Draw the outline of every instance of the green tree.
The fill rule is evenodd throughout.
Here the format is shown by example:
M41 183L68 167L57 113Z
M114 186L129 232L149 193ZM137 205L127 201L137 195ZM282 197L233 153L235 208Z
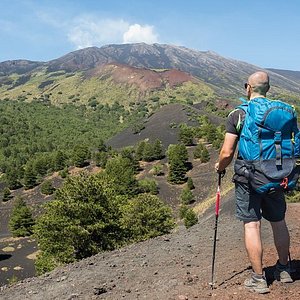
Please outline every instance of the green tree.
M185 182L185 175L187 170L187 166L188 154L186 148L183 144L178 144L174 145L170 144L168 148L167 154L169 161L169 169L168 180L173 183L179 184Z
M106 152L100 151L102 152L98 152L94 153L94 157L93 158L95 161L96 166L103 168L107 167L106 166L106 165L108 158L108 153Z
M205 163L209 161L210 159L210 155L206 147L205 146L202 152L201 157L200 159L202 163Z
M5 181L10 189L12 189L12 190L20 188L22 185L19 180L19 178L20 172L18 168L12 168L8 170L7 171L5 175Z
M190 189L188 188L184 188L182 191L181 195L180 196L182 205L183 204L191 204L193 202L194 198L192 193Z
M54 153L52 162L53 170L56 171L62 170L66 165L67 160L67 156L63 151L59 150L58 151Z
M187 182L187 186L189 190L193 190L195 187L193 181L191 177L188 177Z
M86 163L86 161L89 157L90 159L90 152L87 146L85 145L76 145L73 150L72 156L72 160L75 166L78 167L83 167Z
M154 149L152 144L148 142L146 142L144 146L143 153L143 160L147 162L149 162L155 160L155 158Z
M3 201L5 202L11 199L11 192L9 188L7 187L6 186L3 190Z
M122 208L123 215L121 221L122 226L127 233L129 240L138 241L143 240L167 233L168 233L174 228L175 224L171 208L165 205L163 201L156 196L148 194L140 194L128 202L129 203Z
M136 159L138 160L142 160L143 158L143 154L146 142L147 141L143 140L141 141L137 144L135 154L136 152Z
M199 143L196 147L193 153L195 159L200 159L202 163L208 162L210 159L210 155L206 147L201 143Z
M193 142L194 132L192 127L187 126L187 124L183 123L184 124L180 124L179 131L179 141L182 143L187 146L192 145L193 145Z
M162 143L159 139L157 139L154 141L153 148L154 159L159 160L157 159L162 159L164 157Z
M15 203L12 212L9 222L9 228L11 232L14 237L28 236L32 234L34 222L31 211L27 206L25 201L20 197L16 197Z
M62 188L57 190L53 201L46 203L44 207L44 214L39 217L34 228L34 232L38 242L41 253L38 257L36 265L38 273L48 271L57 266L90 256L104 250L110 250L124 243L122 236L122 230L119 225L120 211L120 204L127 198L117 198L114 183L103 172L95 175L81 175L67 178Z
M24 181L24 185L25 189L30 189L37 185L37 175L33 165L31 161L30 162L29 161L25 167L24 175L23 179Z
M150 193L154 195L158 194L158 186L156 181L152 179L144 178L146 179L143 179L138 182L140 191L143 193Z
M47 195L52 195L55 190L55 189L52 184L51 180L45 180L41 185L41 193Z
M119 156L109 159L106 165L106 169L105 170L109 177L118 182L116 190L119 194L126 195L133 195L137 193L138 187L137 181L135 178L135 171L133 167L132 162L129 158L124 158L119 155Z
M179 213L180 219L183 219L185 227L188 228L198 223L198 218L196 214L193 210L193 209L188 207L187 205L183 204L180 206Z
M159 176L164 174L163 170L163 166L161 164L157 164L153 166L151 170L152 170L152 174L156 176Z
M202 155L202 152L205 146L200 142L195 148L193 153L194 159L200 159Z
M198 223L198 218L195 212L190 208L188 208L185 213L184 218L184 223L186 228L189 228L194 225Z

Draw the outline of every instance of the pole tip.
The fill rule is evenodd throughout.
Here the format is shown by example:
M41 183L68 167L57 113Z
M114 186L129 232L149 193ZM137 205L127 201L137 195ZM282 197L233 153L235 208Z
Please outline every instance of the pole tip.
M209 282L209 286L210 284L212 291L215 287L215 283L211 282Z

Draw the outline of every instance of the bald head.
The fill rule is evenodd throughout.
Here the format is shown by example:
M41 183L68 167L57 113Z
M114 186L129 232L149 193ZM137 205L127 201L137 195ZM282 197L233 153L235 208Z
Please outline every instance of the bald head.
M253 73L248 79L248 83L251 87L252 89L252 93L253 93L265 96L269 89L269 77L267 73L262 71L260 71Z

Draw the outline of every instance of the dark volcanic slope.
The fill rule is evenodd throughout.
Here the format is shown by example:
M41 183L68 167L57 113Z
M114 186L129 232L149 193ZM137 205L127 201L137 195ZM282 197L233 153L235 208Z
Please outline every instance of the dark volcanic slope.
M132 146L136 144L141 140L148 139L151 141L158 139L162 141L164 147L167 148L169 144L174 144L178 143L178 128L173 128L169 125L176 124L177 126L181 123L185 123L190 124L194 123L189 120L189 114L188 107L180 104L170 104L163 107L149 118L145 123L145 128L139 134L134 134L131 128L126 129L109 140L108 143L110 145L114 148L121 148L127 146ZM195 108L194 111L198 114L206 114ZM213 123L218 121L219 117L214 117Z
M0 298L4 300L12 299L21 300L88 299L109 299L113 300L124 299L174 300L187 299L261 299L262 295L256 295L245 290L242 285L244 280L250 274L249 266L244 249L242 235L242 224L234 219L233 212L232 192L226 197L222 196L222 203L218 228L219 238L217 247L215 271L216 289L212 291L208 284L211 279L211 262L214 219L213 210L207 211L198 224L188 230L180 228L175 233L132 245L128 247L108 253L103 253L57 270L41 277L26 280L11 287L3 289L0 293ZM298 244L300 233L298 224L300 209L299 204L290 204L288 211L288 222L291 232L292 240L291 255L293 259L293 266L297 272L293 274L295 282L284 286L274 281L273 274L276 257L269 225L263 222L263 235L265 251L264 259L265 269L271 290L270 294L262 296L266 299L284 299L295 300L300 298L300 254Z

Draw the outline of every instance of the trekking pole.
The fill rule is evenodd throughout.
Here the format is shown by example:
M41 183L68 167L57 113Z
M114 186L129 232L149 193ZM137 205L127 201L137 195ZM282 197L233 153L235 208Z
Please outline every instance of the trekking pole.
M218 181L218 185L216 197L215 212L215 216L216 216L215 220L214 235L213 253L212 262L212 268L211 281L209 284L213 290L214 288L214 274L215 256L216 249L217 233L217 229L219 213L220 199L221 195L220 193L221 179L224 175L225 173L223 172L221 173L219 173Z

